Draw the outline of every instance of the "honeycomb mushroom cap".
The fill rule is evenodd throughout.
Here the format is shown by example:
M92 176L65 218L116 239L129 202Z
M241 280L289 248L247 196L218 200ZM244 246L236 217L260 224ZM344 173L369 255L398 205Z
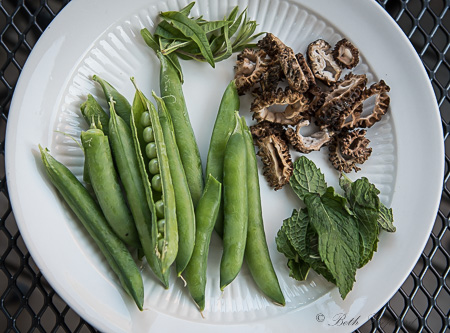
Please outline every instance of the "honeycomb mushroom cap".
M367 130L362 129L349 132L344 132L335 136L329 147L329 159L334 167L339 171L349 173L353 170L358 171L361 169L356 164L363 164L368 159L372 152L372 148L368 147L370 140L365 137L366 131Z
M266 72L268 68L269 62L266 58L266 53L262 50L258 50L246 48L237 56L237 61L235 67L235 80L237 89L239 94L242 95L247 91L260 80L264 72Z
M264 121L260 122L250 126L249 128L253 138L255 141L267 136L274 134L274 135L283 139L285 138L285 131L284 127L280 124L272 123L268 121Z
M332 54L334 59L338 65L342 68L352 69L358 64L359 60L359 51L351 42L344 38L337 42L333 50Z
M293 165L290 153L289 152L288 144L281 138L273 134L272 134L257 140L257 145L259 148L257 155L260 156L263 164L263 174L269 184L274 190L278 190L288 183L293 171Z
M289 142L293 147L296 150L303 153L309 153L312 151L318 151L324 146L330 143L332 139L334 133L329 131L327 128L323 130L317 131L312 134L308 136L304 136L300 133L301 129L310 125L310 120L303 120L296 125L295 130L292 128L287 129L285 134Z
M314 75L317 79L321 80L329 85L336 83L339 79L341 75L342 71L341 67L337 64L333 56L332 51L331 45L323 39L318 39L308 45L307 54L311 69Z
M251 110L253 117L257 122L266 121L286 125L296 125L300 120L309 115L308 113L309 101L303 94L289 89L284 90L280 88L276 92L266 91L257 96L252 103ZM283 112L272 111L268 108L275 105L287 105Z
M354 111L351 112L350 119L344 123L343 128L349 129L353 129L358 127L363 128L368 128L373 126L376 122L380 121L382 117L388 110L390 102L390 98L388 94L390 88L382 79L378 82L373 84L367 89L363 93L362 97L358 103L354 107ZM375 99L374 106L370 113L366 116L362 116L363 110L363 103L372 96L376 96Z
M292 48L286 46L279 38L268 32L265 37L258 42L258 46L266 52L271 57L277 59L279 63L288 84L291 89L296 91L303 92L307 91L309 86L308 81L302 69Z
M323 105L315 112L316 119L319 125L323 127L330 127L336 131L340 131L343 127L346 120L354 110L354 107L361 99L366 86L367 80L366 75L357 75L350 73L345 76L344 79L335 84L329 92L325 94Z

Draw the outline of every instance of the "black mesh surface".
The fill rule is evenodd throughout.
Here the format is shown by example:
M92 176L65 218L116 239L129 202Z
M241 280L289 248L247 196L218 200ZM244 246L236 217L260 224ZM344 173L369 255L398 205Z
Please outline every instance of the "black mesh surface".
M9 200L4 164L5 156L5 133L11 99L19 75L30 52L42 33L55 16L70 1L66 0L0 0L0 211L0 332L95 332L93 328L77 315L54 291L39 271L22 240L16 224ZM450 132L449 63L449 35L450 17L448 0L377 0L395 20L411 41L422 60L431 81L440 109L446 150L445 171L440 208L429 240L418 262L403 285L388 303L373 317L360 327L359 332L445 332L449 326L450 292L449 286L450 246L449 220L450 214L450 146L448 138Z

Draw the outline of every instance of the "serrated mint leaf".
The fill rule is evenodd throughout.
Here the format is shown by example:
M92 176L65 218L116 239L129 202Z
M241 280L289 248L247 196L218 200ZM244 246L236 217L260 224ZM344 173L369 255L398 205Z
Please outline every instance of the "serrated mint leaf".
M345 206L346 200L341 196L337 195L332 187L329 187L322 196L315 194L307 194L304 199L312 226L318 234L318 251L322 260L334 278L343 300L353 287L355 279L356 271L360 263L359 242L359 236L356 218L351 215Z
M299 196L301 200L304 200L305 196L312 193L316 194L321 195L325 193L327 188L323 173L316 166L313 162L304 156L302 156L294 162L293 169L293 174L291 177L289 182L291 186L295 193Z
M369 182L367 178L364 177L355 181L355 182L344 185L347 188L344 190L351 209L357 218L358 230L360 237L360 252L361 258L359 267L362 267L372 259L373 255L377 248L379 229L378 221L380 210L379 190L374 185Z
M289 276L299 281L303 281L306 280L308 274L311 268L309 264L300 259L297 260L289 259L287 265L289 267L290 271Z
M290 243L289 239L288 239L286 234L284 224L277 233L277 235L275 239L278 251L283 254L289 259L294 259L299 255L297 255L295 250Z
M380 213L379 215L378 222L381 228L389 232L395 232L396 228L393 224L393 213L392 208L388 209L385 205L381 203L380 208Z

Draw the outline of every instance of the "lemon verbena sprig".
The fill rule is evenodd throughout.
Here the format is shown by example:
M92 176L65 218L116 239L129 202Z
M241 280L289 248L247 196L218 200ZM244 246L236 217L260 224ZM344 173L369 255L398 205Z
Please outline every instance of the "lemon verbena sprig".
M257 46L253 41L263 33L255 33L257 26L256 22L248 18L246 9L239 14L239 10L238 6L234 7L230 13L223 20L215 21L210 21L206 20L201 16L196 18L188 16L195 2L191 3L179 11L171 11L161 12L159 16L162 20L157 26L153 34L146 28L142 29L141 33L146 43L152 48L159 51L166 56L170 55L171 61L178 63L178 59L175 59L174 55L182 59L187 60L193 59L199 61L205 61L215 68L215 63L228 58L234 53L242 51L245 48L251 48Z

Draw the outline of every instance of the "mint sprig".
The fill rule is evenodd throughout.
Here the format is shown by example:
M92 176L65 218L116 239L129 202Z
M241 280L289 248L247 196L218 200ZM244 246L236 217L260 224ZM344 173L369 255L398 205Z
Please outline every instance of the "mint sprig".
M338 194L333 187L328 187L323 174L311 160L302 155L294 164L294 173L290 180L290 185L294 191L304 203L306 207L298 211L294 210L291 216L283 221L283 225L276 236L277 249L287 257L290 276L298 280L305 280L310 267L323 276L329 281L336 284L343 300L352 289L355 279L357 269L362 267L372 259L373 253L377 250L378 236L381 228L394 232L392 210L382 204L378 196L380 191L364 177L353 182L343 174L339 183L343 191L343 195Z

